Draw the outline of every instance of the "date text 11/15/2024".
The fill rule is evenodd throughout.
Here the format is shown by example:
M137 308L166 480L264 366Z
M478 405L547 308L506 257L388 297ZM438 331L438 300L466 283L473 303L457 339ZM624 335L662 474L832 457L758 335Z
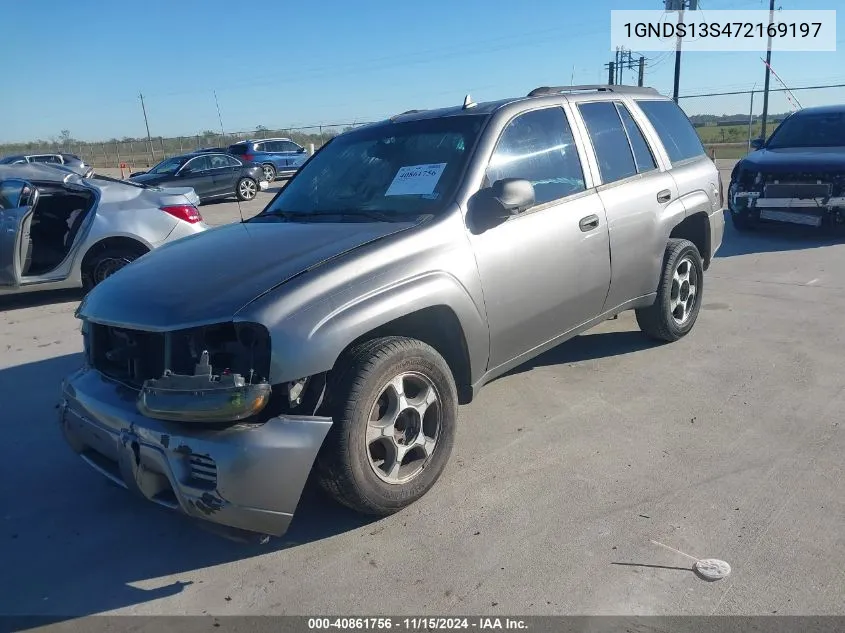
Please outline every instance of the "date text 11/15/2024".
M307 626L309 630L357 630L388 631L392 630L413 631L452 630L450 629L467 630L477 629L482 630L524 630L528 628L524 620L517 618L483 616L474 618L458 617L411 617L393 618L389 617L309 618Z

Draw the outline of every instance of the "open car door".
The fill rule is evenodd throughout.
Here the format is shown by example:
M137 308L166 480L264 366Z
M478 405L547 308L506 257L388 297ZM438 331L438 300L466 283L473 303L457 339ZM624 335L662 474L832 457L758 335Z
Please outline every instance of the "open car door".
M33 212L38 196L38 189L27 181L16 179L0 180L0 286L18 287L25 270L26 263L30 250L30 226Z

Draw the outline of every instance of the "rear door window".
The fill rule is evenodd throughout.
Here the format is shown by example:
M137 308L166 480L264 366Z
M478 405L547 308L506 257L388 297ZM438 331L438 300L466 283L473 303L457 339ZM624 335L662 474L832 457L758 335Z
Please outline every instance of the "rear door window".
M279 149L275 150L277 151L294 153L299 151L300 147L296 144L291 141L278 141Z
M56 155L37 155L29 157L30 162L45 163L58 164L62 164L62 161L60 157Z
M208 170L210 167L210 156L200 156L189 161L184 168L187 173L196 173Z
M595 151L603 184L623 179L637 174L637 168L629 141L620 117L613 102L592 102L578 105L583 118Z
M616 103L617 110L625 128L634 156L638 173L641 173L656 169L657 166L654 157L648 144L642 132L626 106L621 103Z
M701 141L693 126L681 108L672 101L664 101L638 100L637 103L655 129L671 161L676 162L700 156L705 154L705 150Z
M535 190L535 204L540 204L565 197L585 190L584 174L571 129L564 112L559 106L523 113L511 121L502 133L487 169L486 176L489 183L506 178L520 178L531 182Z

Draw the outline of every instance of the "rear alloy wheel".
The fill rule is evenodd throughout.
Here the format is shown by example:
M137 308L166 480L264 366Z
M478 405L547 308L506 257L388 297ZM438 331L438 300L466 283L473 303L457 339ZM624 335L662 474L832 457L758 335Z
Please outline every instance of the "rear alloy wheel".
M664 257L664 265L655 302L649 307L636 310L636 319L642 331L651 338L664 341L673 342L685 336L695 324L700 308L703 295L703 264L698 250L694 244L688 240L672 238L668 242Z
M88 262L87 262L83 271L83 287L86 292L90 290L121 269L144 254L140 249L135 250L108 248L97 254Z
M245 177L238 181L236 189L236 194L239 200L244 201L252 201L256 196L258 188L256 181L251 178Z
M333 424L316 461L316 473L321 486L340 503L366 514L387 515L406 507L424 495L437 481L449 458L455 438L457 415L457 391L451 371L442 356L430 346L418 340L392 336L366 341L344 355L333 370L328 395Z
M271 164L265 164L262 166L264 178L268 183L274 182L277 173L275 167Z

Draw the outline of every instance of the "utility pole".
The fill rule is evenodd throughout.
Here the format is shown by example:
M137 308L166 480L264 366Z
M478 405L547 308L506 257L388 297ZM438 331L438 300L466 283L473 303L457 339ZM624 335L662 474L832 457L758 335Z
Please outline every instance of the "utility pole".
M698 0L665 0L665 9L668 11L678 11L678 26L682 28L685 10L696 10ZM682 39L679 35L677 39L675 61L673 95L673 99L677 104L679 97L680 72L682 53Z
M145 108L143 93L139 93L139 97L141 102L143 115L144 117L147 134L148 144L151 160L154 164L155 160L154 153L149 127L146 111Z
M638 75L638 86L642 87L644 84L645 56L640 56L639 60Z
M622 85L624 82L624 70L627 69L631 70L635 68L635 63L633 57L632 51L626 50L622 47L617 47L615 54L615 60L604 65L608 70L608 85ZM639 59L639 85L643 85L644 69L645 59L642 55Z
M763 107L761 127L761 138L766 139L769 92L770 83L771 67L772 37L770 32L768 39L766 61L766 65L763 100ZM770 11L769 24L773 23L775 3L775 0L770 0Z

